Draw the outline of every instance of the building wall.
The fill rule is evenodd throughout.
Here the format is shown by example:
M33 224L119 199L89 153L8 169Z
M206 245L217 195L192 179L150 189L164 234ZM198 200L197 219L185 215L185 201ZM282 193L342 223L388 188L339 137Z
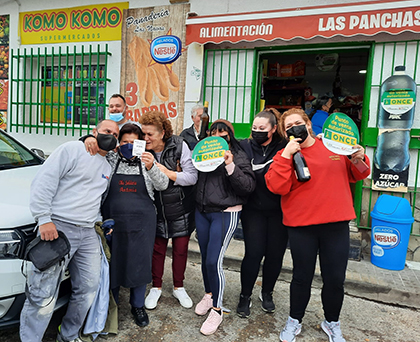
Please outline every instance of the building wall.
M308 6L307 0L283 0L280 8L278 0L255 1L245 0L216 0L211 2L199 0L190 0L191 12L195 12L199 15L210 15L230 13L246 12L270 10L276 10L284 8L296 8ZM25 48L29 50L32 48L38 48L38 45L21 45L18 35L19 21L19 13L22 12L63 8L67 3L54 0L41 0L37 1L29 0L0 0L0 14L10 14L10 49ZM11 134L30 147L35 147L43 149L48 154L52 152L57 146L64 142L76 139L72 135L40 134L31 134L26 131L17 133L13 132ZM112 54L109 58L108 77L112 80L107 85L107 97L114 93L119 93L121 62L121 41L105 41L100 43L102 45L108 44L109 50ZM170 5L170 1L166 0L131 0L129 3L129 8L164 6ZM71 2L71 6L75 7L79 6L119 2L118 0L75 0ZM184 127L191 125L190 110L196 102L186 102L185 106ZM339 4L342 1L327 1L318 0L311 2L311 6L318 6ZM67 46L82 46L81 42L74 44L59 44L64 48ZM58 44L44 44L41 48L47 47L49 49ZM354 3L363 2L362 0L350 0L349 2Z

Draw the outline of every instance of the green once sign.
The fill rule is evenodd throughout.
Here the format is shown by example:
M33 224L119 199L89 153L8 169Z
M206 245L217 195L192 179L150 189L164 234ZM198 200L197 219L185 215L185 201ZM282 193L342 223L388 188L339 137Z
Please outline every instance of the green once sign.
M350 155L356 151L352 147L359 143L359 132L357 127L353 120L345 114L341 113L332 113L325 122L323 126L323 138L322 140L326 148L335 153L343 155Z
M192 161L197 170L204 172L210 172L216 169L220 165L224 162L224 157L225 151L229 149L228 144L225 139L218 137L208 137L198 142L193 151L192 156Z

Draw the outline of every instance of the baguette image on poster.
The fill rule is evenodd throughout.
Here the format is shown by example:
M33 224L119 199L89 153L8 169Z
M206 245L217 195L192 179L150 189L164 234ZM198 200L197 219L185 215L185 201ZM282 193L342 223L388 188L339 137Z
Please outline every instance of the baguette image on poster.
M120 92L125 96L127 105L126 114L127 120L138 121L141 116L148 111L161 111L170 120L175 134L179 134L183 128L187 50L185 46L185 19L190 10L190 4L173 4L169 5L137 8L124 10L124 24L122 29L121 52L121 69Z

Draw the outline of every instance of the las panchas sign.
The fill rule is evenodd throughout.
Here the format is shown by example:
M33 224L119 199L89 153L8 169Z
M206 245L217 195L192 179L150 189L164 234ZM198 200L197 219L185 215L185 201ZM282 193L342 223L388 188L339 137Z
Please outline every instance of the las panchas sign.
M23 44L38 44L53 43L76 42L88 41L121 40L121 27L123 16L123 9L128 9L128 2L102 4L78 7L20 13L19 19L21 42Z

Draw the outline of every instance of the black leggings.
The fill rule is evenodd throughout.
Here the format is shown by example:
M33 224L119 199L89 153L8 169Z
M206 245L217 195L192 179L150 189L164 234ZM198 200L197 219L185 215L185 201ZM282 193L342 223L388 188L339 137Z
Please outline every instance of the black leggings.
M282 223L282 215L280 211L266 211L268 212L245 209L243 209L241 218L243 229L245 245L245 255L241 267L241 294L250 296L259 272L262 259L264 257L262 284L262 292L267 293L272 292L282 267L283 257L287 246L288 238L287 230Z
M300 227L288 227L290 245L293 261L293 278L290 287L290 316L295 319L301 322L311 295L311 285L315 270L317 255L319 253L320 266L323 283L321 296L325 319L329 322L334 321L338 321L344 297L344 284L349 252L349 226L348 221Z

